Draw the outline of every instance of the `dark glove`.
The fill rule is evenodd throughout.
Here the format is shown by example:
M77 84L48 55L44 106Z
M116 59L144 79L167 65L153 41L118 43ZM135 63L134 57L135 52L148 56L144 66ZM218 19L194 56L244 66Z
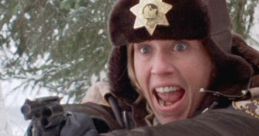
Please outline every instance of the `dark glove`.
M58 116L51 118L47 121L51 121L52 122L47 124L49 125L44 125L46 121L47 120L41 119L33 119L30 124L26 132L25 136L59 136L63 125L65 124L65 118L61 116ZM60 120L59 123L56 123L52 124L50 123L57 121L55 120Z
M95 126L93 121L90 117L85 114L81 113L77 113L73 112L74 113L67 113L66 116L65 120L60 124L47 128L43 128L36 124L32 122L27 130L26 134L24 135L29 136L97 136L98 134L98 133Z
M66 122L62 128L60 134L60 136L97 136L98 134L98 133L94 124L93 120L85 114L79 113L70 113L72 114L68 114L66 121Z

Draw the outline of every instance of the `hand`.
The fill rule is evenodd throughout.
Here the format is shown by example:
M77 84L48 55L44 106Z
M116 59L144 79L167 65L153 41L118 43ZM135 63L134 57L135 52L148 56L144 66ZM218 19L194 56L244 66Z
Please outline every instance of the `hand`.
M97 136L98 134L98 133L94 124L93 120L85 114L79 113L70 113L72 114L68 114L66 121L66 122L61 130L60 135L61 136Z

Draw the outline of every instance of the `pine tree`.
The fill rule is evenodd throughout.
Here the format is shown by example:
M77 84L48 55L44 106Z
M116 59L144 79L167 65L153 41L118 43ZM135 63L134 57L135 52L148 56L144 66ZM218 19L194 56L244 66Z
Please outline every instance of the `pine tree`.
M38 91L42 88L46 89L58 95L62 95L78 103L92 82L103 79L100 75L105 75L108 57L111 50L111 46L108 39L106 25L107 27L108 14L115 0L0 0L0 80L10 80L15 79L23 82L17 88L23 91L27 90ZM253 46L259 46L258 40L252 38L250 31L254 21L254 13L258 0L228 0L228 4L232 19L234 31L244 36L247 40L252 41Z

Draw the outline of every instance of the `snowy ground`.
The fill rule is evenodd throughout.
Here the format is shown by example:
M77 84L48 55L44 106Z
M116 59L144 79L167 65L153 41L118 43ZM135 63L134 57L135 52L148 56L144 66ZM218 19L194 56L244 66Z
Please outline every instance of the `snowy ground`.
M16 81L11 81L1 82L0 85L0 90L2 90L3 99L2 101L0 96L0 106L3 105L5 106L0 107L0 118L1 122L0 127L0 136L24 136L24 133L29 123L29 121L25 121L23 116L21 113L20 108L23 104L26 98L33 99L34 97L38 97L50 95L46 90L41 90L40 93L32 93L29 91L25 91L19 90L14 92L10 92L13 88L17 86L19 82L19 81L14 80Z
M26 129L28 124L29 124L29 122L24 120L22 114L21 116L20 111L19 107L11 107L7 109L8 115L7 113L8 119L7 117L8 121L8 125L7 123L8 126L9 124L7 132L4 133L10 133L7 135L3 135L0 133L1 136L24 136L24 133Z

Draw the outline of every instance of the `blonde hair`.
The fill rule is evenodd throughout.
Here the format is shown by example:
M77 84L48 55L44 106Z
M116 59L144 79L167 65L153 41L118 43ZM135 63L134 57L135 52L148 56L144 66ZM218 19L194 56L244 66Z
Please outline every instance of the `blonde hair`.
M139 94L139 96L136 101L140 100L142 97L142 92L139 90L142 90L140 85L136 77L134 63L134 44L129 44L127 47L127 65L128 75L132 85L136 88L136 90Z

